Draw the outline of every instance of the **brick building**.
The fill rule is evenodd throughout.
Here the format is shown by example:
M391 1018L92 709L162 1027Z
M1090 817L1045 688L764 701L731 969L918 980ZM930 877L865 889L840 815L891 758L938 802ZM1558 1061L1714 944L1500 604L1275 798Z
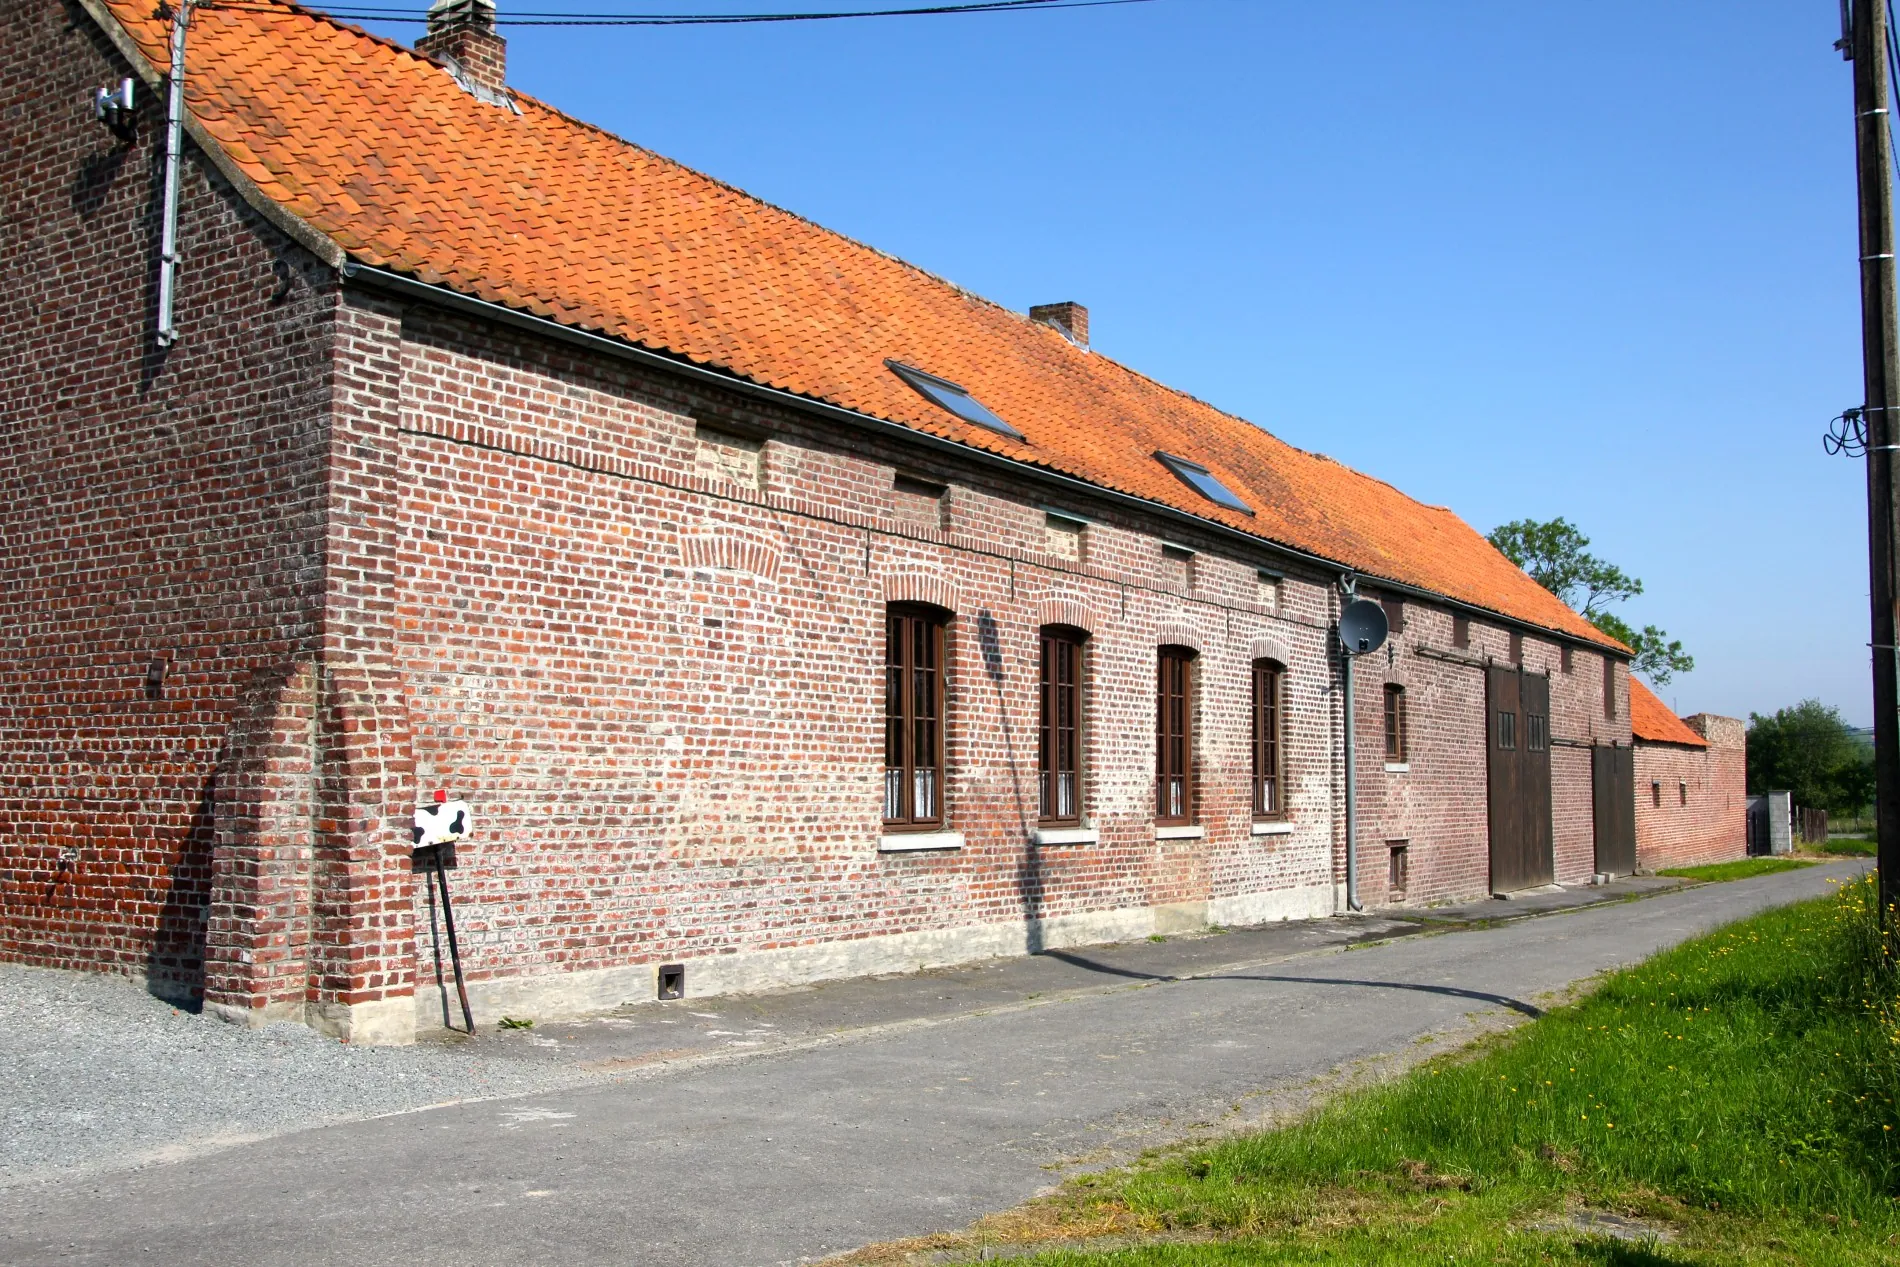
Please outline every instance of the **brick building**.
M1630 684L1637 863L1645 871L1739 859L1747 855L1746 804L1746 724L1738 719L1704 713L1680 718L1637 678Z
M480 4L441 5L419 53L273 0L190 11L175 343L155 328L169 19L133 0L23 0L4 9L6 288L0 299L5 417L0 762L0 953L28 963L129 972L238 1021L296 1018L355 1041L403 1041L439 1017L425 895L407 868L409 812L436 787L468 797L479 822L455 883L476 1006L542 1015L654 997L657 965L683 963L694 995L1198 927L1330 914L1342 908L1345 847L1341 666L1332 632L1348 584L1387 605L1393 637L1355 667L1361 897L1414 904L1593 874L1592 749L1631 743L1627 656L1457 519L1092 352L1085 309L1065 302L1018 314L567 117L506 87L504 48ZM134 79L131 114L95 118L94 92Z

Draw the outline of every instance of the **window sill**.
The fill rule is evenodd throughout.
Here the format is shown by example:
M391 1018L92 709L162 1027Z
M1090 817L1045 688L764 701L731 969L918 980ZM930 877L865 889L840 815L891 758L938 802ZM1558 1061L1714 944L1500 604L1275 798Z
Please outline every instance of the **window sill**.
M1157 840L1191 839L1202 839L1205 835L1205 829L1197 825L1176 825L1174 826L1156 826L1155 833Z
M878 844L878 852L898 852L961 849L965 843L963 833L954 831L888 833L880 836Z
M1294 824L1284 821L1256 821L1251 824L1251 835L1259 836L1291 835L1294 829Z
M1091 827L1065 827L1063 828L1037 828L1032 833L1032 839L1036 845L1063 845L1094 844L1099 842L1100 836L1099 830Z
M1384 765L1385 772L1390 773L1409 773L1411 768L1409 762L1392 762L1388 761Z

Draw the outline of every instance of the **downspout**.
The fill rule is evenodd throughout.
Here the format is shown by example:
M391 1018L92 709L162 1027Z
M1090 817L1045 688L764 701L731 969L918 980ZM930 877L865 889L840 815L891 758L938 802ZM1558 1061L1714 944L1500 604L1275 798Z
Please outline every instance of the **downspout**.
M174 303L178 259L177 232L181 149L183 144L184 78L186 35L192 0L179 0L174 12L170 41L170 63L167 108L167 124L158 289L157 342L162 349L172 346L177 338L174 316Z
M1356 823L1355 718L1353 684L1353 662L1356 658L1341 636L1338 640L1342 663L1343 695L1344 817L1346 877L1346 902L1349 912L1358 913L1364 911L1357 894ZM1342 609L1356 598L1356 576L1345 572L1339 580L1344 599Z

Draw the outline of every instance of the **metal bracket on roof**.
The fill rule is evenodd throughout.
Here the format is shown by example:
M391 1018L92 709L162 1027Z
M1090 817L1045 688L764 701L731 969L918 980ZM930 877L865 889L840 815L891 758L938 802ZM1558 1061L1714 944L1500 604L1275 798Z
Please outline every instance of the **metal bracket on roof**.
M452 79L461 89L485 103L507 109L518 116L522 113L511 93L504 89L499 90L470 78L456 59L438 52L437 56Z

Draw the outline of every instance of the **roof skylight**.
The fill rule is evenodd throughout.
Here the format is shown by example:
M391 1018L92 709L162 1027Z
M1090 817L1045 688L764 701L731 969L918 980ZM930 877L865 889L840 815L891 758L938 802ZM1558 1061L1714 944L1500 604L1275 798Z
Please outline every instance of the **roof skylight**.
M1154 456L1175 475L1206 498L1223 507L1250 515L1254 513L1252 509L1203 466L1190 460L1163 452L1156 452Z
M911 387L940 407L966 421L1020 441L1025 439L1024 434L1000 418L972 396L960 385L888 358L885 364Z

